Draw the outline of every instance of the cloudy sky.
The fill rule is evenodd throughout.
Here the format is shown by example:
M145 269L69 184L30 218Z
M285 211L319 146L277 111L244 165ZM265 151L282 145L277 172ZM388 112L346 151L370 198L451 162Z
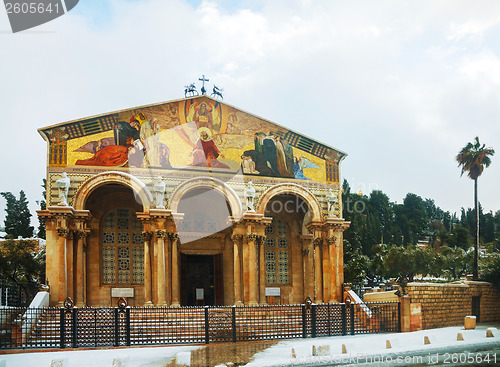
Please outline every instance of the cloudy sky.
M444 210L456 211L473 205L473 182L461 174L454 159L460 148L477 136L487 145L497 149L498 154L479 181L479 197L485 210L500 210L500 46L500 1L432 1L239 0L82 0L72 11L54 21L13 35L5 11L0 8L0 98L2 131L0 191L26 192L33 211L41 197L41 182L46 173L46 144L37 132L38 128L70 120L126 108L182 98L184 85L196 81L203 74L224 89L224 102L290 128L348 153L340 172L355 189L368 193L373 189L381 189L394 201L401 202L408 191L433 200ZM5 201L0 197L0 222L3 226Z

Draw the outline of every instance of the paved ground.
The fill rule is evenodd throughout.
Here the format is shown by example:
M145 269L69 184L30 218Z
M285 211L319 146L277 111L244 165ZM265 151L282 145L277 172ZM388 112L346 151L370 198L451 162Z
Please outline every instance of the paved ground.
M298 365L303 366L332 366L337 365L350 366L374 365L379 366L392 365L396 366L459 365L500 365L500 333L494 329L494 337L486 338L486 328L499 327L500 324L481 324L474 330L464 330L462 326L427 330L409 333L373 334L273 341L210 344L206 346L202 345L110 349L102 350L86 350L37 353L29 352L0 355L0 361L5 360L5 367L28 367L35 366L39 367L55 365L53 361L62 361L64 367L88 367L93 366L136 367L175 367L188 365L193 367L236 366L262 367ZM425 337L429 338L430 344L424 344ZM456 340L459 332L464 340ZM313 346L316 352L313 356Z

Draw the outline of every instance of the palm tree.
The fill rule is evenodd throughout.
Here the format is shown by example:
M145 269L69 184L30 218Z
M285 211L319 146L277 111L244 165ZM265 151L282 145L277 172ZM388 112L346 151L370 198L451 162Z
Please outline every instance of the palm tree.
M485 167L489 167L491 163L490 156L494 156L495 151L490 147L486 149L484 143L481 147L478 136L474 138L474 143L469 142L465 147L461 149L456 158L459 168L461 165L461 175L463 175L465 171L469 177L474 180L474 196L475 218L475 230L474 253L473 276L474 281L478 279L478 259L479 237L479 217L477 191L477 179L482 173Z

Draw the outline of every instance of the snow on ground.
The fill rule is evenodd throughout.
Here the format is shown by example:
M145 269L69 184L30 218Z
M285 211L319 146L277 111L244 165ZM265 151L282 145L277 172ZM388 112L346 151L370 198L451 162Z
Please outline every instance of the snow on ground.
M479 326L474 330L465 330L460 326L405 333L370 334L349 336L339 336L288 340L280 342L255 355L254 360L245 366L250 367L263 367L297 365L306 366L354 365L358 366L371 361L376 365L409 365L413 363L405 363L404 357L419 355L423 357L423 365L434 364L429 358L438 354L441 362L445 352L450 353L449 362L451 362L451 353L462 354L464 358L469 355L463 351L495 349L496 356L491 353L490 365L500 364L500 331L491 327L494 337L486 337L486 326ZM52 361L63 360L63 367L113 367L151 367L164 366L177 356L177 361L190 365L190 351L203 346L174 346L72 351L36 353L23 353L0 355L0 367L4 359L7 367L51 367ZM457 341L457 333L462 333L463 341ZM318 353L317 357L312 355L313 345ZM424 345L424 337L428 337L430 344ZM342 345L344 345L346 353L342 355ZM399 364L395 363L398 357L402 358ZM386 349L388 340L392 348ZM389 357L392 363L381 363L381 361L387 362ZM292 357L292 347L295 353L295 358Z
M246 365L246 367L264 367L289 365L316 366L324 365L329 366L337 364L350 365L359 365L370 361L378 365L385 365L396 364L397 358L401 356L401 365L408 365L412 363L405 363L404 356L424 355L423 363L429 362L429 353L434 357L437 352L442 360L444 352L459 353L465 350L477 349L500 348L500 334L496 328L491 329L494 333L494 337L486 337L486 327L480 326L473 330L466 330L462 327L456 327L425 330L407 333L373 334L347 336L325 337L312 339L292 340L283 341L255 355L254 360ZM496 353L496 363L489 362L495 364L500 364L500 354ZM458 332L462 334L464 341L458 341L457 337ZM429 338L430 344L424 345L424 336ZM313 345L317 351L316 357L312 355ZM342 344L344 344L346 353L342 353ZM387 349L387 341L389 341L391 348ZM292 354L292 347L295 353L295 359ZM391 363L383 363L390 360Z
M51 365L65 367L155 367L164 366L176 357L177 354L184 356L187 353L201 346L170 346L168 347L140 347L120 349L92 350L53 352L29 353L21 353L6 355L0 355L0 367L2 359L6 361L5 367L51 367ZM51 362L62 360L62 365Z

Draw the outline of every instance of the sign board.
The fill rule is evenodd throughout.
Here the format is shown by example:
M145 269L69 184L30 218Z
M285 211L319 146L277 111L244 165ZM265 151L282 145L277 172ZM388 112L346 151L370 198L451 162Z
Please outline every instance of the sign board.
M268 296L280 296L280 288L278 287L266 287L265 290L265 295Z
M133 298L134 296L134 288L111 288L111 297L116 298L123 297L127 298L125 297Z
M196 300L204 300L204 289L202 288L196 288Z

